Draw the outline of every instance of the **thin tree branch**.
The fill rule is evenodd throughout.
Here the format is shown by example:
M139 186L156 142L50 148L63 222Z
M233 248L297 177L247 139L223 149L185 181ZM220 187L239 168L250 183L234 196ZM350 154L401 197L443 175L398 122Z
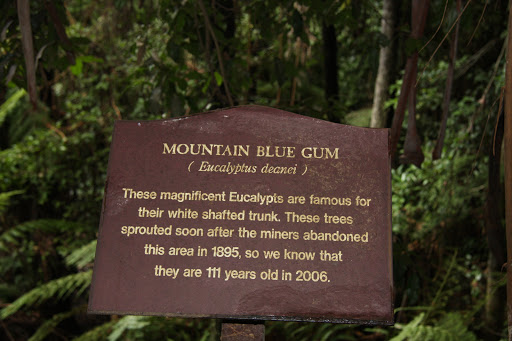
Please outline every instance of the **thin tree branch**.
M440 29L441 28L444 21L447 9L448 4L448 0L446 0L444 9L442 17L440 22L435 32L428 41L424 45L419 51L420 52L425 48L427 47L437 34Z
M493 103L490 109L489 110L486 121L482 130L483 131L477 151L475 154L475 160L469 174L472 174L475 169L477 166L477 159L483 147L486 134L486 130L490 120L491 113L493 109L496 105L498 102L498 112L501 112L503 105L503 100L505 95L504 92L505 91L504 86L501 90L501 94L500 95ZM469 129L468 132L470 131Z
M223 60L221 51L212 26L209 19L206 9L202 0L198 0L199 6L203 14L206 25L214 42L218 60L221 74L223 79L223 83L227 98L230 106L235 106L229 90L228 82L224 68Z
M450 58L448 70L444 96L443 101L441 125L440 125L437 142L432 155L434 161L440 158L442 153L442 150L446 133L447 119L449 114L449 110L452 90L453 86L454 72L456 60L457 53L457 49L459 33L459 25L460 21L457 22L453 36L454 36L450 46ZM461 0L457 0L457 13L460 14L461 8Z
M485 13L487 7L488 1L486 1L484 7L482 11L482 13L474 30L466 46L469 46L476 33L477 29L478 29L483 19L483 17Z
M505 53L507 42L505 40L499 55L495 63L492 75L491 76L482 95L479 100L480 105L479 107L472 116L468 127L466 132L471 132L476 118L483 110L487 101L487 96L494 82L502 59Z
M471 2L473 0L468 0L468 1L461 12L460 12L455 21L450 28L446 34L436 48L425 65L425 66L422 71L420 77L418 77L417 83L419 82L426 69L430 64L430 63L437 52L451 32L453 28L457 25L462 15Z
M15 341L15 340L12 336L7 327L2 319L0 319L0 322L6 334L10 341Z

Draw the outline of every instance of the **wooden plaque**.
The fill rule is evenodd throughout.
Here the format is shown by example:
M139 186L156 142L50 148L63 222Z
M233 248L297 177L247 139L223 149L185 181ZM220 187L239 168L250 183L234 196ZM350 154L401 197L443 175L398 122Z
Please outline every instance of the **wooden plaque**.
M90 313L161 315L168 316L387 324L393 324L393 287L392 276L390 156L388 150L388 130L360 128L336 124L266 107L247 106L162 121L117 121L114 128L89 306Z

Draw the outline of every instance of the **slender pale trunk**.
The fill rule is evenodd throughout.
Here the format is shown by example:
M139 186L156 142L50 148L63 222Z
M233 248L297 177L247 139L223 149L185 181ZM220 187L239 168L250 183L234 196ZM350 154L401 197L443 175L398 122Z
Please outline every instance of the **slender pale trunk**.
M381 23L381 32L387 39L387 45L380 47L379 62L377 77L375 83L373 104L371 116L371 122L370 126L373 128L382 128L386 127L387 119L386 111L384 107L385 102L388 98L388 92L390 75L390 71L392 64L392 44L394 21L394 0L384 0Z
M17 7L19 23L20 27L23 52L25 63L27 82L27 88L30 100L34 109L37 109L37 91L36 84L35 63L33 45L33 39L30 18L30 9L29 0L17 0Z

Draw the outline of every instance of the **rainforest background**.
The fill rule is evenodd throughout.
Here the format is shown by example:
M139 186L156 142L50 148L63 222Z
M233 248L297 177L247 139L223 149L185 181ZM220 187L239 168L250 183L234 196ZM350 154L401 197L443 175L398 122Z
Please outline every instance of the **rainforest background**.
M105 0L59 0L55 1L3 0L0 5L0 265L0 340L213 340L218 338L219 321L141 316L87 316L86 311L113 124L117 119L163 119L243 104L266 105L330 121L368 127L391 127L393 162L392 178L393 242L396 324L391 327L281 322L266 322L267 340L505 340L505 244L502 148L503 126L502 113L505 72L508 0L361 0L283 1L261 0Z

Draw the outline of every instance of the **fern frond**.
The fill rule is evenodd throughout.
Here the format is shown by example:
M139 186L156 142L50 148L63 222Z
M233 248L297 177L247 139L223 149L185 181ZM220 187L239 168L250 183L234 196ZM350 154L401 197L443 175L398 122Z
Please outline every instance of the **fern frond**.
M94 240L89 243L85 245L74 251L65 258L65 261L68 266L75 266L79 269L83 268L94 261L96 248L97 240Z
M108 335L109 335L115 325L118 321L119 320L112 320L97 327L85 333L74 339L74 341L91 341L106 340Z
M395 327L402 330L398 335L391 339L391 341L402 341L407 339L418 327L422 322L424 318L425 314L426 313L420 313L419 315L415 317L412 321L405 325L397 324Z
M6 100L0 107L0 126L2 125L5 120L5 119L9 114L16 106L22 97L26 95L26 91L23 89L19 89Z
M463 316L459 313L448 313L434 325L421 325L421 324L426 314L422 313L405 326L403 326L401 333L390 340L393 341L401 341L405 340L412 341L456 341L458 340L473 341L477 340L476 336L470 331L464 323Z
M112 332L108 337L108 341L116 341L122 336L125 331L132 330L139 330L150 324L151 316L129 316L124 317L119 320L117 324L114 325Z
M33 233L37 231L37 232L46 234L51 233L66 232L79 234L86 229L84 224L55 219L41 219L39 220L34 220L23 223L9 229L0 235L0 251L4 251L8 252L11 248L12 245L19 245L19 241L24 240Z
M63 299L74 293L77 296L83 293L90 285L92 277L92 270L89 271L72 274L49 282L37 287L20 297L15 301L0 311L0 319L4 319L25 307L36 306L51 298L59 299Z
M86 311L86 305L82 305L77 307L76 307L70 311L61 313L60 314L56 314L50 319L44 322L30 338L28 341L43 341L58 325L60 323L70 317L81 311Z
M9 205L10 199L12 196L24 193L24 191L22 190L17 190L13 191L5 192L0 193L0 214L2 214L5 212Z

